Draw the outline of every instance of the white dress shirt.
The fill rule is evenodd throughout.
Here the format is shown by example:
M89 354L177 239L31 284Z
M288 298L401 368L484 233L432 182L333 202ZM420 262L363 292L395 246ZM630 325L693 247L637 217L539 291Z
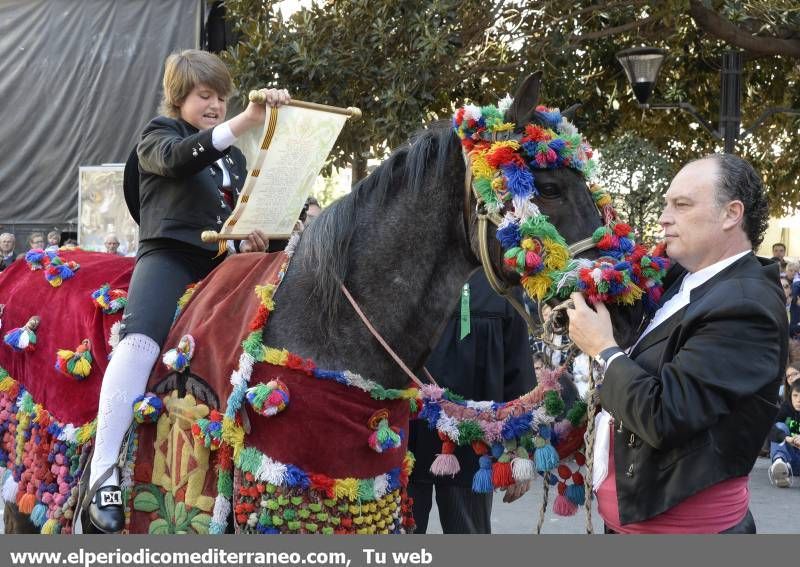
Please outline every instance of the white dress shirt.
M660 307L649 324L633 346L628 349L628 353L632 352L636 345L648 334L683 308L689 304L691 291L701 285L744 256L752 251L746 250L722 260L693 273L687 273L684 277L678 292ZM592 481L593 490L597 489L607 476L610 446L611 429L613 425L612 416L604 409L595 417L595 430L594 459ZM608 360L606 371L619 356L625 356L621 353L617 353Z

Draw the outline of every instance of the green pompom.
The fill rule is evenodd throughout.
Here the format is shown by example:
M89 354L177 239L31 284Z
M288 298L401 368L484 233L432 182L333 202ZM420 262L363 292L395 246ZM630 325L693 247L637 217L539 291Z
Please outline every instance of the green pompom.
M546 412L552 416L556 416L562 413L565 409L565 405L558 392L551 390L546 393L544 397L544 403Z

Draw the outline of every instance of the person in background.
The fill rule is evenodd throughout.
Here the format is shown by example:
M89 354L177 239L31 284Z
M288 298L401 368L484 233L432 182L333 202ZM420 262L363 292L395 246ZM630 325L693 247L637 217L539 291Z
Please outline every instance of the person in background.
M114 255L118 255L123 256L118 250L121 243L115 233L110 233L105 236L104 241L105 252Z
M45 248L45 238L43 232L34 232L29 235L28 241L28 250L32 250L36 249L40 250ZM17 256L17 260L24 260L26 252L22 252Z
M53 247L53 246L57 248L60 244L61 236L60 232L56 231L50 231L47 236L48 247Z
M426 366L439 384L468 399L481 400L509 401L533 389L535 380L528 342L527 324L508 302L493 291L481 269L472 276L462 292L462 301L448 321L439 341L427 361ZM469 446L457 446L456 453L461 469L454 477L435 476L429 471L435 455L441 452L442 441L421 419L411 422L408 447L417 459L409 484L409 494L413 499L413 511L418 533L426 533L434 490L443 533L491 534L492 494L472 492L473 476L479 467L478 458ZM517 483L508 488L504 501L511 502L522 496L528 488L528 483ZM469 325L462 324L461 309L464 295L468 298Z
M770 435L770 457L772 462L768 474L771 483L780 488L786 488L792 485L793 476L800 476L800 379L800 364L795 364L788 367L786 371L786 395L783 400ZM790 382L790 373L792 377Z
M15 249L16 238L14 234L8 232L0 234L0 271L2 271L13 263L16 259L15 253L14 249Z
M323 211L318 201L315 197L311 196L306 199L306 217L304 221L304 226L310 224Z
M786 253L786 247L784 243L776 243L772 245L773 259L777 261L783 261L785 257Z

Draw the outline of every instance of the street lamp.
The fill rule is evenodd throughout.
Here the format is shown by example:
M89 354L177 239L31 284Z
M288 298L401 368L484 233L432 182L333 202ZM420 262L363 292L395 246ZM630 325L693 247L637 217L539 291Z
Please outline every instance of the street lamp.
M628 49L618 52L616 56L624 70L641 108L648 109L679 109L690 113L706 131L723 144L725 153L733 153L738 139L748 136L773 114L781 113L800 114L800 109L793 109L786 107L776 107L765 109L750 127L740 132L741 118L740 110L741 92L742 52L733 50L726 50L723 54L723 62L721 72L721 87L720 118L718 128L714 128L712 124L702 117L693 105L685 102L673 103L648 103L649 99L654 89L658 74L666 54L666 50L646 47Z

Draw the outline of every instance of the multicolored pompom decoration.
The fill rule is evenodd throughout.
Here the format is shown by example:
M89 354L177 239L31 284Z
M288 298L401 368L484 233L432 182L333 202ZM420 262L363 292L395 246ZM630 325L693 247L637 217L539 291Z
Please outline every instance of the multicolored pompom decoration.
M110 289L110 285L106 283L98 289L92 293L92 298L96 305L102 308L104 314L113 314L122 310L126 307L128 294L125 290L115 289Z
M78 263L73 261L64 262L60 257L56 256L50 260L49 264L45 269L45 278L52 287L59 287L63 282L63 281L74 277L75 273L80 267Z
M55 368L64 375L74 377L80 381L89 376L93 359L90 351L91 345L89 339L84 339L74 352L69 350L64 349L57 351Z
M37 341L35 331L38 327L41 321L40 317L34 315L28 321L24 327L16 328L12 330L4 336L4 342L18 352L32 352L35 350Z
M605 224L592 235L597 248L604 255L596 261L571 258L568 244L532 200L539 195L531 169L573 168L588 179L593 171L592 149L573 124L557 110L541 106L535 107L541 124L527 124L516 139L502 139L515 132L516 125L504 121L504 111L508 101L500 107L465 105L454 114L453 125L469 161L473 179L472 187L488 211L505 216L496 231L496 237L502 243L505 265L519 274L522 287L531 298L541 302L555 297L566 298L574 291L584 292L590 303L605 302L630 304L644 297L649 310L655 309L662 290L661 282L668 266L668 259L655 252L648 254L642 246L636 244L630 227L618 221L610 196L594 184L589 189Z
M388 418L381 418L376 425L375 430L370 435L368 439L368 446L377 453L381 453L400 448L403 440L403 431L396 427L390 426Z
M211 410L208 418L202 418L197 420L192 426L192 435L203 443L205 447L211 450L215 450L219 448L222 443L223 415L216 410Z
M164 406L162 401L159 396L151 392L147 392L137 397L132 404L133 410L133 417L136 422L140 424L155 423L163 412Z
M25 255L25 260L32 271L41 270L48 266L53 258L58 257L57 250L31 249Z
M176 372L181 372L188 368L195 349L195 340L191 335L187 334L182 336L177 347L169 350L163 355L162 360L165 365L170 369Z
M246 398L254 410L262 416L272 416L284 410L288 406L290 399L289 391L286 385L279 379L274 379L265 384L261 383L247 389L246 394Z

